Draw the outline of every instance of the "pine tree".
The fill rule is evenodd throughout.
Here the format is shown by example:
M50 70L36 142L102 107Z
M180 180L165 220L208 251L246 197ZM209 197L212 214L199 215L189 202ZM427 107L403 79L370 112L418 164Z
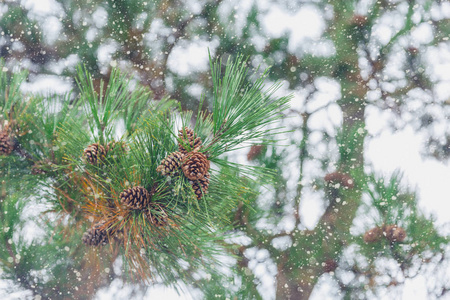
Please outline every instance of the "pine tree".
M114 270L107 258L116 254L109 245L89 250L92 257L102 254L105 259L89 268L78 250L82 234L96 225L101 211L115 211L99 199L112 199L129 188L143 186L154 200L162 199L170 192L178 192L181 198L189 198L186 210L193 213L218 194L216 206L201 216L214 221L218 212L230 212L225 218L234 227L223 230L248 240L226 239L217 241L237 262L231 266L236 281L213 272L205 280L190 277L190 285L201 289L206 299L220 296L242 299L260 298L268 294L261 290L264 281L254 265L266 267L275 281L276 299L307 299L324 280L335 285L336 294L349 298L375 298L381 294L396 292L406 280L434 267L436 283L429 286L430 297L443 295L450 290L443 276L437 276L447 265L448 237L419 209L415 192L401 187L402 179L399 173L387 178L374 173L365 160L364 145L372 136L365 130L369 111L380 110L391 115L394 130L407 124L428 135L431 155L441 160L449 156L449 137L438 130L448 117L448 103L437 96L437 88L443 84L427 60L428 53L444 52L450 34L444 1L315 1L311 2L269 1L270 5L295 13L306 7L320 14L324 20L320 41L307 39L297 46L287 33L274 38L264 29L262 18L269 10L257 1L248 6L236 6L225 1L206 1L194 8L181 1L126 1L56 0L64 14L58 17L61 23L61 38L53 42L45 37L44 19L16 1L2 3L0 55L7 60L6 68L10 69L24 58L32 73L54 73L56 60L62 66L59 74L76 77L76 69L68 58L74 55L84 62L93 79L76 90L73 96L53 97L52 101L64 104L58 114L48 114L60 105L48 106L35 95L26 109L39 108L41 119L38 123L31 114L23 114L18 87L23 75L16 73L9 84L8 97L2 89L2 101L15 101L14 110L21 118L11 118L10 110L3 111L2 129L7 127L16 146L10 155L1 156L3 185L3 202L8 211L5 228L14 228L22 214L17 200L34 199L38 188L19 188L14 183L41 179L41 187L57 189L58 195L48 195L46 199L83 224L83 231L71 233L80 237L68 239L69 233L48 235L60 247L35 244L32 250L42 261L24 255L16 262L13 255L16 245L10 229L4 234L4 245L11 239L11 250L2 256L5 278L18 279L27 290L56 297L55 290L66 290L81 298L77 282L89 282L84 296L92 296L100 286L107 286L113 275L98 270ZM252 65L271 66L268 80L284 80L304 104L284 113L290 118L276 125L294 132L276 145L263 145L265 133L257 137L249 157L253 170L237 168L229 162L214 162L208 181L186 179L181 167L173 173L141 170L125 175L132 178L128 183L117 183L127 168L143 163L157 167L172 153L195 150L197 137L202 140L200 152L213 162L212 153L220 154L233 147L242 147L248 136L237 140L240 117L224 116L233 108L210 103L192 94L201 85L207 99L216 99L232 85L220 81L217 73L211 82L209 71L196 70L187 75L177 73L168 64L176 49L186 47L199 41L212 41L215 56L233 56L238 51L247 55ZM88 166L83 161L83 151L95 143L106 147L113 138L112 132L102 135L102 118L96 125L95 117L75 113L87 108L73 101L79 89L84 96L101 92L100 78L108 87L113 64L136 73L136 79L152 90L155 100L168 94L179 102L183 110L201 107L204 112L195 116L184 115L182 124L168 125L169 130L152 134L164 142L169 135L172 141L167 150L156 153L160 159L147 162L144 154L156 148L143 146L154 136L142 135L146 128L156 130L148 124L171 123L165 101L142 125L132 111L145 111L145 101L114 120L124 120L127 134L122 140L127 149ZM131 209L138 223L167 224L153 227L162 236L178 222L161 202L148 210ZM48 264L55 266L53 273L73 276L43 285L35 284L38 279L29 277L27 270L40 270ZM312 196L322 205L322 214L313 228L305 226L303 206ZM342 123L320 128L310 125L326 111L342 111ZM324 95L328 86L323 82L330 82L339 89L339 96L323 107L317 107L315 101ZM275 177L273 181L260 180L256 183L246 177L260 167L271 169ZM91 218L86 224L76 200L89 198ZM415 41L415 28L428 28L433 34L431 41ZM173 189L161 189L145 178L146 173L166 181ZM98 49L113 45L112 62L100 59ZM126 243L128 234L117 230L110 233L113 239ZM387 42L378 36L380 27L393 29ZM53 263L67 257L75 258L63 268ZM54 132L65 141L54 146ZM130 254L128 262L131 266L139 258ZM394 270L386 268L385 261L399 267ZM68 181L77 183L81 190L72 189ZM194 131L192 142L185 127ZM3 167L5 162L14 163L14 168ZM120 175L108 176L114 167ZM220 167L228 172L213 174ZM80 133L88 125L89 135ZM236 178L241 178L241 185L234 185ZM194 221L191 230L203 222ZM48 178L58 178L50 186ZM211 111L212 121L204 120ZM164 278L169 284L176 278ZM64 232L58 226L53 232ZM168 119L163 121L156 111Z

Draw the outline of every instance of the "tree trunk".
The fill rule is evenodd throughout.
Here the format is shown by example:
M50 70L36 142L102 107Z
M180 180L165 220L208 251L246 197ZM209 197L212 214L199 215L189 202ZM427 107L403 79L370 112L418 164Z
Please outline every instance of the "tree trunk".
M278 265L278 271L276 289L276 299L279 300L287 299L294 300L298 300L309 299L310 296L319 277L322 273L321 268L313 268L307 267L299 272L292 267L283 263ZM289 270L296 270L293 272L289 272Z

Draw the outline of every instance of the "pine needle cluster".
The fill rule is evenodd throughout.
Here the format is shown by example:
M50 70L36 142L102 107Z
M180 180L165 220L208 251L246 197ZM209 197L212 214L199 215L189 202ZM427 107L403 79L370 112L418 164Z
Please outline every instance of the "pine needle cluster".
M279 84L263 91L264 75L251 83L243 56L228 62L222 77L220 61L212 63L214 94L212 101L212 112L199 111L194 125L192 112L182 112L175 101L164 99L157 102L151 100L151 93L143 87L134 86L126 74L113 70L107 86L96 87L90 72L79 66L76 80L79 93L76 97L71 94L50 97L34 96L24 98L17 90L26 75L14 76L6 83L7 73L1 72L2 116L11 140L2 137L4 144L14 141L14 149L2 157L2 170L25 170L20 175L2 171L2 177L7 178L6 194L12 194L25 182L33 187L30 191L42 189L40 201L49 206L47 217L49 224L60 224L57 230L71 241L75 241L76 249L85 249L85 258L98 265L105 261L99 253L108 253L112 263L117 257L122 257L124 273L135 278L145 280L154 279L156 274L167 284L193 279L199 270L212 274L223 244L224 233L231 227L228 216L237 206L247 202L243 195L250 192L240 178L250 173L255 178L269 178L271 173L262 168L248 168L228 162L222 154L236 149L246 142L268 143L276 132L272 125L286 108L290 97L277 97L273 95ZM93 251L99 255L87 255Z

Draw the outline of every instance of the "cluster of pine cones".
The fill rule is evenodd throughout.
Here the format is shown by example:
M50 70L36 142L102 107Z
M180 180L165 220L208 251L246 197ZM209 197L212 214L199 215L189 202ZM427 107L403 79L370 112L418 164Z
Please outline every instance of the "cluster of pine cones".
M165 207L163 205L151 202L152 195L156 191L152 190L150 193L145 187L139 186L134 186L123 191L119 196L123 205L134 210L142 210L147 220L155 226L162 227L167 225L168 219ZM115 150L126 151L126 146L122 143L113 141L108 143L106 147L96 143L89 145L84 151L84 157L87 163L96 165L104 161L107 155L114 152ZM102 220L93 225L93 227L83 234L82 241L85 244L89 246L99 246L108 244L113 234L110 229L105 226L105 222Z
M163 160L156 170L164 176L176 176L180 175L180 168L185 177L189 179L193 189L196 195L197 199L201 199L203 195L207 192L209 185L209 180L210 176L209 172L210 166L210 162L205 154L199 152L202 146L202 142L200 138L196 136L196 135L192 129L186 127L180 130L178 136L181 142L179 144L179 151L171 153Z
M182 171L185 177L189 179L196 196L199 200L208 191L209 183L210 173L209 175L210 162L205 154L199 152L202 146L202 141L196 135L192 129L186 127L183 129L179 130L179 151L171 153L163 160L156 170L164 176L180 176ZM168 219L165 207L163 205L151 202L152 197L155 192L153 188L150 192L144 187L140 186L134 186L123 191L120 195L121 203L130 209L137 210L142 210L148 221L155 226L162 227L167 225ZM98 246L108 244L111 236L109 229L105 227L104 221L100 221L82 235L82 242L89 246ZM105 160L107 154L120 144L118 142L111 142L105 147L97 143L89 145L84 151L84 156L87 163L96 165ZM119 145L124 149L123 144Z
M369 230L365 233L363 238L364 242L369 243L367 244L379 242L382 238L386 238L389 242L403 242L406 237L406 231L402 228L397 225L394 224L390 225L384 225L380 227L375 227Z
M98 143L94 143L90 145L84 150L84 154L85 160L89 163L93 165L96 165L105 160L107 155L111 153L113 153L117 150L126 151L126 147L124 143L121 142L111 141L105 147L102 145Z
M5 129L4 129L0 131L0 155L7 155L11 154L14 149L14 141L10 134L9 130Z
M120 195L121 202L123 204L131 209L138 210L142 210L147 220L153 225L159 227L165 227L168 223L168 218L165 207L160 204L151 202L152 192L148 192L148 190L141 186L134 186L123 191ZM104 226L104 221L99 222L94 224L94 226L84 233L82 239L83 243L89 246L99 246L108 244L110 239L113 235L111 231Z
M83 234L82 241L85 245L90 246L103 246L108 244L112 238L120 241L123 237L123 231L116 232L112 232L109 227L105 226L105 221L101 220L95 224ZM159 227L165 227L168 223L168 218L165 207L163 205L155 203L148 203L147 207L142 208L145 218L153 225ZM121 194L121 198L122 202L134 201L132 194L129 193L130 190L139 190L139 192L146 191L146 189L142 187L134 187L134 188L126 190Z

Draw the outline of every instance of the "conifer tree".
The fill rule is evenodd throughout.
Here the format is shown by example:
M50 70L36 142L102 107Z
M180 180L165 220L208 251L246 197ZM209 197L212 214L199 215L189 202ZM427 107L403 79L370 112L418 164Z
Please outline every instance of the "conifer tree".
M448 99L441 97L443 83L427 57L441 55L448 47L449 26L448 4L444 1L267 1L293 14L306 7L324 19L321 35L296 45L288 32L272 38L262 24L262 15L269 13L264 1L242 1L242 6L225 1L204 1L190 7L185 1L91 0L57 0L63 13L53 15L62 26L58 40L47 39L44 19L17 1L2 2L0 54L6 61L6 70L21 63L37 74L55 73L75 78L73 95L23 98L18 86L25 76L16 72L7 82L4 76L1 97L14 111L4 108L0 150L2 154L2 208L9 213L2 216L3 232L2 277L11 279L33 293L55 298L67 293L75 298L88 298L115 279L126 277L143 278L151 274L167 284L182 281L201 291L204 298L271 299L307 299L325 283L333 287L336 298L377 298L387 293L399 293L406 280L421 275L434 279L427 282L429 297L445 296L450 288L446 279L448 239L429 216L421 211L415 191L405 188L400 171L392 176L379 175L367 162L364 145L373 136L366 130L368 113L380 110L391 117L393 130L409 125L428 136L432 156L448 160L448 132L441 133L448 119ZM268 80L284 80L302 103L283 113L288 117L276 125L293 133L278 136L280 143L264 144L265 132L239 131L255 123L236 114L253 110L243 104L237 112L224 103L239 104L241 98L218 101L237 79L220 81L219 66L215 67L212 80L208 69L181 74L168 66L174 51L199 42L211 42L216 56L235 56L237 52L246 54L251 65L271 66ZM140 253L139 245L153 245L144 249L172 247L177 240L186 242L186 252L199 260L195 246L203 249L204 261L194 260L192 270L183 261L165 274L164 263L173 266L170 256L152 266L164 251ZM50 213L35 221L46 228L45 244L22 239L21 230L28 225L27 205L43 197ZM149 103L149 91L134 90L134 80L123 90L124 81L99 54L102 48L112 49L111 59L151 90L156 100L168 94L182 106L179 112L169 100ZM247 155L251 170L224 160L222 151L240 147L251 138L262 140L254 143ZM226 266L228 277L212 268L204 278L194 271L202 264L215 267L216 253L227 254L235 261ZM139 226L145 224L154 233L168 233L160 244L150 238L126 248L132 232L144 235ZM305 204L311 198L321 205L321 214L312 227L307 225ZM342 122L318 127L312 124L327 113L342 115ZM339 95L320 108L315 101L336 85ZM176 235L175 228L201 236L202 243ZM417 27L431 31L431 40L415 40ZM180 211L186 211L191 227L174 217ZM115 258L120 256L127 271L116 272ZM191 92L200 86L205 91L205 102ZM272 176L260 177L259 166L271 170ZM178 193L170 205L164 205L168 193ZM73 67L81 60L88 70L80 71ZM265 289L268 280L273 285L274 295ZM117 93L123 97L118 103L109 96ZM195 115L184 111L201 107ZM73 199L85 199L81 208ZM387 30L387 41L378 33ZM151 150L159 159L149 159ZM141 272L141 265L153 273ZM117 127L124 134L114 135ZM152 111L141 119L140 113ZM113 114L105 106L115 107ZM174 190L160 190L167 185ZM107 245L86 247L98 243Z

